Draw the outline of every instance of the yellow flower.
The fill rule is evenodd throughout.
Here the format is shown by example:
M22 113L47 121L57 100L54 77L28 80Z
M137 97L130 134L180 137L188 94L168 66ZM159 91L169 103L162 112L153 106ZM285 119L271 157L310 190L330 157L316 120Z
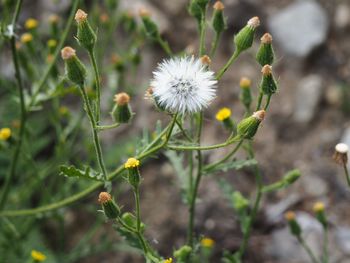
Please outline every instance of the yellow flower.
M9 128L4 128L0 129L0 140L6 140L10 138L11 136L11 129Z
M210 248L214 246L213 245L215 244L215 241L213 239L209 238L203 238L201 241L201 245L204 247Z
M38 251L34 250L31 251L31 256L33 260L40 262L46 260L46 256L42 253Z
M30 18L26 20L25 24L25 28L29 30L32 29L36 28L38 25L38 21L36 19Z
M134 158L129 158L124 165L124 166L126 169L130 168L134 168L139 166L140 165L140 161Z
M325 206L324 203L320 202L316 202L313 207L313 210L315 213L322 212L325 210Z
M52 48L56 47L57 43L58 42L54 39L49 39L47 43L48 47Z
M231 110L228 108L225 107L221 109L217 112L216 117L216 119L219 121L223 121L231 116Z
M245 77L242 77L240 81L240 87L243 88L250 88L251 84L251 80Z
M173 259L171 258L169 258L163 261L165 262L162 263L172 263L173 261Z
M33 36L29 33L24 33L21 37L21 42L24 43L28 43L32 41L33 40Z

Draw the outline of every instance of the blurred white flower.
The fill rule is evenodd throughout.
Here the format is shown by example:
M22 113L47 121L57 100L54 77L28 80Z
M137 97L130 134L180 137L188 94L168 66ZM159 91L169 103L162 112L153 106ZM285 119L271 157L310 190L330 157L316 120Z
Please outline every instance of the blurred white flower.
M215 96L217 82L214 75L214 72L209 70L206 66L201 63L200 59L196 59L193 57L188 57L174 58L165 60L158 65L157 69L153 72L154 76L150 86L153 87L153 95L158 104L170 112L183 114L187 113L191 114L202 110L209 105Z

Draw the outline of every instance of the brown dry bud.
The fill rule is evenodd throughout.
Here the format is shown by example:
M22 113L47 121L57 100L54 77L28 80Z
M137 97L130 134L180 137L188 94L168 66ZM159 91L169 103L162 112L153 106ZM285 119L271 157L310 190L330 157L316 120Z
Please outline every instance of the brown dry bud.
M223 3L220 1L216 1L214 5L213 6L214 9L218 11L222 11L225 7Z
M290 221L295 220L296 216L294 212L290 211L289 211L285 213L284 216L287 221Z
M78 9L75 15L75 19L77 23L79 23L84 22L87 18L88 14L83 11L84 10Z
M261 43L266 44L271 44L273 39L271 35L272 34L266 33L261 37L260 41L261 39Z
M211 64L211 60L209 56L205 55L200 58L202 64L205 65L209 66Z
M256 28L260 25L260 22L259 17L256 16L250 19L249 20L247 23L247 25L255 29Z
M98 201L101 205L106 203L112 200L112 199L111 195L107 192L102 192L99 194Z
M127 93L123 92L121 93L119 93L114 96L114 101L115 101L117 105L121 106L125 105L130 102L130 97Z
M76 51L72 48L68 46L64 47L61 51L61 56L63 60L67 60L75 56L76 55Z
M261 71L263 75L263 76L267 76L272 74L272 66L268 65L267 65L263 66L263 67Z
M266 114L265 110L261 110L254 112L252 115L253 117L260 121L260 122L264 120Z
M142 17L149 17L151 14L149 10L147 8L143 7L139 9L139 15Z
M249 88L251 85L251 80L245 77L242 77L240 81L240 87L245 88Z

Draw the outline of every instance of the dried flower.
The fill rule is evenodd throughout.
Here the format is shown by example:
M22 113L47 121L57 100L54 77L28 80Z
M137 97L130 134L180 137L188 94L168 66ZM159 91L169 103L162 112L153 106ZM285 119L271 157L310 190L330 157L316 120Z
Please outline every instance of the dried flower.
M75 15L75 19L77 23L81 23L85 21L86 21L88 15L83 10L79 9L78 9Z
M35 29L38 25L38 21L36 19L30 18L26 20L25 23L25 28L29 30Z
M177 57L162 62L154 72L154 77L150 84L153 87L154 97L157 103L162 107L169 111L183 114L188 113L192 114L200 111L204 108L208 106L215 96L217 82L214 77L214 72L207 70L200 60L193 57Z
M203 65L208 66L211 64L211 60L209 56L207 55L205 55L200 58L200 59Z
M128 103L129 103L130 99L130 97L127 93L123 92L121 93L119 93L114 96L114 101L115 101L117 105L122 106Z
M220 1L216 1L214 5L213 6L214 10L222 11L225 7L224 8L224 4Z
M272 45L272 37L269 33L265 33L261 38L261 43L256 55L256 59L261 66L263 66L267 64L270 65L274 62L274 53Z
M38 251L34 250L31 251L31 256L34 261L37 262L41 262L46 260L46 256L42 253Z
M83 47L89 51L91 53L96 43L97 38L95 33L91 27L88 21L87 17L88 15L83 10L79 9L78 9L75 15L75 19L77 23L78 27L77 28L77 39L79 43L79 45Z
M8 140L11 136L12 133L10 128L1 128L0 131L0 140L4 140L2 141Z
M251 47L253 43L254 37L255 32L257 27L260 25L260 21L258 17L257 16L252 18L248 21L246 26L240 30L236 36L234 37L234 41L236 48L235 52L239 54L240 53L245 50Z
M81 87L83 86L85 80L86 72L85 66L82 63L78 58L74 49L70 47L64 47L61 51L61 56L62 58L65 62L65 69L68 79L70 80Z
M269 65L264 65L262 68L261 73L262 71L262 79L260 85L261 92L266 95L271 95L277 92L277 84L273 76L272 71L272 67Z

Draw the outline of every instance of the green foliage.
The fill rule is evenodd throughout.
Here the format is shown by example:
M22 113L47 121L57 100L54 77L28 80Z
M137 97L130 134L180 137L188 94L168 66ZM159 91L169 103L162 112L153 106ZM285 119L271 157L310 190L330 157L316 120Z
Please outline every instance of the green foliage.
M103 174L94 170L87 166L84 170L80 170L76 168L72 165L71 166L61 165L60 168L60 175L70 177L76 177L93 180L98 181L104 181L103 178Z

